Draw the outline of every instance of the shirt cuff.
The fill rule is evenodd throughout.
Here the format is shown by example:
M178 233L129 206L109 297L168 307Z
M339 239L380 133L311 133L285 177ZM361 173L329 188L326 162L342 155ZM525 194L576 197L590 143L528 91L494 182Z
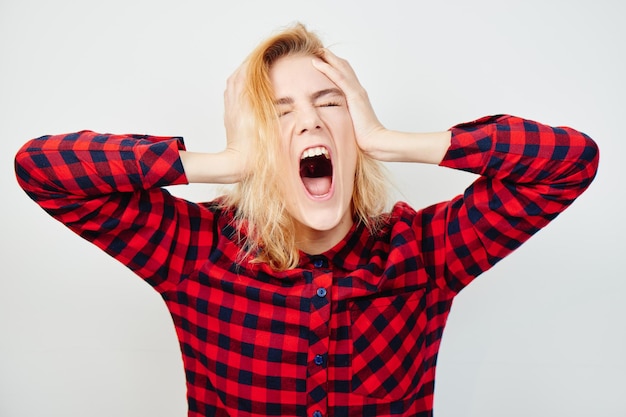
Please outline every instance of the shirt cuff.
M143 188L148 188L182 184L188 183L180 157L179 150L186 150L183 137L176 137L141 136L135 138L140 139L135 148L135 155L142 178Z
M450 129L451 133L451 144L439 166L447 167L462 170L481 175L487 169L494 143L494 136L497 129L497 123L511 116L505 115L496 115L492 116L486 116L473 121L456 125Z

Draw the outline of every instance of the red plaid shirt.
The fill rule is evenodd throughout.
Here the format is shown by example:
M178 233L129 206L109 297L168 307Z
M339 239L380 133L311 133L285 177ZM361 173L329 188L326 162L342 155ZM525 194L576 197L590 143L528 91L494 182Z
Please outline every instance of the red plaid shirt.
M510 116L495 116L452 127L452 143L441 165L481 175L460 197L416 211L403 203L396 204L382 233L374 237L358 224L332 250L313 256L303 254L299 268L277 273L264 264L237 261L239 250L232 225L233 215L212 203L196 204L173 196L161 186L187 183L177 151L184 148L182 139L135 135L103 135L87 131L36 139L26 144L16 157L17 178L30 197L61 222L135 271L161 294L172 316L181 347L187 380L189 416L431 416L437 353L453 297L474 278L503 258L559 214L589 185L597 170L598 150L592 139L570 128L555 128Z

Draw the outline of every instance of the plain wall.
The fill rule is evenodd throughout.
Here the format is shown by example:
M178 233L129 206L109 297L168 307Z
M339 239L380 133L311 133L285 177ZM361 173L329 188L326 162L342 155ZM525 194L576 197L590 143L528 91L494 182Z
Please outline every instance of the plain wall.
M337 54L349 59L369 93L380 120L391 129L434 132L487 114L510 113L550 124L573 126L595 138L601 149L601 169L591 188L549 227L462 292L453 307L439 356L435 403L436 417L488 416L626 416L626 288L624 266L624 140L621 126L626 116L625 3L617 0L574 1L307 1L180 1L146 0L72 1L0 0L0 186L2 190L0 248L0 417L48 416L66 417L185 416L186 409L183 367L171 319L159 295L125 268L45 215L18 187L13 174L13 155L26 140L42 135L89 129L102 132L183 135L190 151L219 151L224 145L222 101L226 78L261 39L291 22L301 21L318 32ZM408 164L389 164L400 197L418 208L459 194L475 177L446 169ZM195 200L208 200L217 194L214 186L173 186L173 193Z

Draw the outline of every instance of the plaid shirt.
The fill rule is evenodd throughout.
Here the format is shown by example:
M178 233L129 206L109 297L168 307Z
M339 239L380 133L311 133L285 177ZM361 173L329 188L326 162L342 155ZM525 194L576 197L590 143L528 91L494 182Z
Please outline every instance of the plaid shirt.
M184 149L182 139L136 135L102 135L90 131L38 138L27 143L16 156L16 172L22 188L47 212L133 270L160 293L173 317L184 361L188 393L189 416L431 416L437 353L453 297L474 278L498 262L559 214L589 185L597 170L598 150L592 139L570 128L555 128L510 116L495 116L452 127L452 143L441 165L481 175L460 197L416 211L403 203L396 204L382 233L373 237L363 225L355 225L342 242L321 255L303 255L299 267L282 273L238 257L239 249L232 225L233 213L213 203L196 204L170 195L162 186L187 183L177 150Z

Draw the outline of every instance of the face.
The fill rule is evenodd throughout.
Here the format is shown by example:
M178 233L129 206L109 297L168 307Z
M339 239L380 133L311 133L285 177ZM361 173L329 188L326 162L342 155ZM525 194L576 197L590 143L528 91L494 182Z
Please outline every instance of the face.
M309 54L279 58L270 69L270 78L275 95L279 117L281 154L279 158L283 191L289 213L295 219L300 232L304 233L313 231L336 232L345 235L352 224L351 205L357 158L357 150L352 121L343 94L334 83L312 66Z

